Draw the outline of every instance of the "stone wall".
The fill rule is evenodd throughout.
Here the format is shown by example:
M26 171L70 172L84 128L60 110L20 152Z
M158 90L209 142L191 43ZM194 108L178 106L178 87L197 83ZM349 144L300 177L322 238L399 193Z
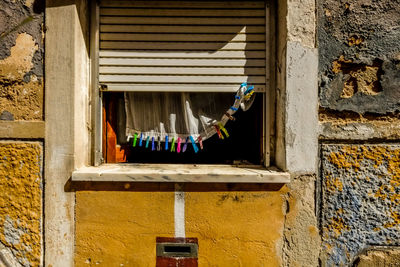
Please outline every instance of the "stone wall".
M346 266L352 264L362 266L391 266L398 253L395 248L400 245L400 194L399 187L400 183L398 169L400 165L399 153L400 125L399 115L400 101L400 17L400 1L372 1L368 0L348 1L318 0L319 91L320 101L320 186L317 200L320 204L320 229L322 238L321 261L323 266Z
M278 32L278 71L289 70L277 84L276 97L293 101L298 100L299 91L307 99L309 83L303 83L302 68L295 67L306 55L313 54L317 43L319 55L319 114L320 128L311 130L319 133L320 158L299 158L296 153L307 151L293 149L292 160L299 163L320 161L320 172L296 170L290 183L280 188L221 185L186 190L186 230L188 236L200 238L200 265L241 265L262 266L267 264L277 266L383 266L399 263L400 193L400 112L400 0L371 1L300 0L295 1L279 1L277 24L286 33ZM44 138L43 90L45 81L43 76L44 38L44 0L3 0L0 6L0 156L0 266L39 266L43 264L43 163L43 144L49 144L51 140ZM47 264L73 258L73 244L75 244L75 262L76 266L99 265L109 266L117 262L120 266L154 265L155 255L154 246L155 236L170 236L174 234L173 223L174 195L172 191L161 188L145 189L133 184L120 185L104 184L100 189L89 184L72 191L61 177L60 182L47 181L56 188L54 195L45 195L49 205L48 222ZM300 104L277 121L277 128L284 127L289 133L278 137L276 146L288 147L304 133L286 128L297 123L301 125L304 118L297 115L305 107ZM46 150L55 160L46 167L58 166L60 158L78 161L77 153L62 149L56 152ZM87 16L81 16L73 22L87 35ZM69 14L87 14L86 4L68 9ZM59 201L66 193L76 196L76 218L73 211L74 201ZM80 1L48 1L55 7L74 5ZM296 81L289 92L284 92L285 82L295 77ZM86 100L79 104L88 107L86 95L76 94L75 100ZM76 57L80 50L77 44L68 52ZM76 72L81 74L87 71L84 64L78 64L82 68ZM75 123L74 134L84 129ZM62 175L70 176L69 164ZM317 35L314 28L315 13L317 24ZM277 113L287 110L282 105ZM67 32L78 39L79 34ZM63 209L65 216L56 215ZM80 81L76 88L85 86Z
M43 188L43 146L42 141L44 129L43 116L43 64L44 46L43 42L44 12L44 2L39 0L14 1L5 0L0 3L0 189L0 266L38 266L42 264L43 252L42 224L43 220L42 204Z

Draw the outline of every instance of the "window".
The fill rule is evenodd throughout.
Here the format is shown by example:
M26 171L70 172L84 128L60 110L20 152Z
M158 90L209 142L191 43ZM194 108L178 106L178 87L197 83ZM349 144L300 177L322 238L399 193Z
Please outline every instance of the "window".
M268 42L266 36L267 18L266 3L261 1L121 1L101 0L94 13L95 31L99 33L94 39L98 56L94 74L101 88L102 102L102 151L104 162L189 163L227 163L244 162L258 165L263 163L267 147L265 138L268 126L265 122L266 90L269 70L267 62ZM190 149L185 153L173 153L165 150L165 138L161 139L161 151L154 151L145 145L133 147L134 140L133 133L129 129L129 123L132 119L127 109L130 105L134 107L135 116L144 122L148 122L148 115L167 103L176 107L182 98L189 98L192 105L214 106L213 110L227 110L234 101L235 93L243 82L254 85L257 95L252 107L246 112L238 111L234 116L236 120L225 125L230 137L220 141L217 134L204 141L204 150L196 154ZM156 99L157 105L151 102L153 106L145 104L148 99ZM181 113L179 107L177 112L165 112L175 114L178 121ZM159 122L167 125L168 118ZM168 147L173 146L170 138ZM127 142L127 135L133 136Z

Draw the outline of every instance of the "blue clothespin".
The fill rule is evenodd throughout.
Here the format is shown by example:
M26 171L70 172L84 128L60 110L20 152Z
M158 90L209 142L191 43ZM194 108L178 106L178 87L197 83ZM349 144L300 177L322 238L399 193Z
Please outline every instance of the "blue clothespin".
M251 92L254 88L254 86L250 86L244 93L244 95L246 95Z
M193 137L191 136L189 136L191 142L195 153L197 153L199 150L197 146Z
M142 134L141 132L139 142L139 146L142 147L143 136L143 132Z
M168 135L166 135L165 140L165 151L169 150L168 149L169 142L168 139Z

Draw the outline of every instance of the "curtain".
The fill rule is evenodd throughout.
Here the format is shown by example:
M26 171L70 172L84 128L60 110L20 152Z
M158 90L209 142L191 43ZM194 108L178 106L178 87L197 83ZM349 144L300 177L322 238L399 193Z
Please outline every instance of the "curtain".
M215 134L222 135L221 132L228 136L224 126L229 119L235 119L231 116L240 108L245 111L250 107L254 100L255 95L252 86L247 89L246 84L242 84L236 95L231 93L203 93L181 92L126 92L124 96L125 101L126 121L126 137L140 136L145 139L149 137L162 142L171 142L171 140L179 138L183 140L190 137L194 140L205 140Z

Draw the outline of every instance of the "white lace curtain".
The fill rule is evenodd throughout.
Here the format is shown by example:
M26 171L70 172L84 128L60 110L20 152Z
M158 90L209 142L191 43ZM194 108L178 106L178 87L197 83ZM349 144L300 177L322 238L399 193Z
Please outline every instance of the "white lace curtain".
M212 126L217 123L230 107L235 100L233 93L204 93L170 92L166 93L158 92L130 92L125 94L126 126L126 134L128 137L137 134L143 134L143 138L150 137L160 138L164 142L167 135L170 141L179 137L183 139L191 135L196 141L200 134L204 140L211 134L215 133Z
M254 90L254 86L247 87L247 83L243 83L240 87L235 95L228 93L205 93L171 92L166 93L158 92L133 92L125 93L126 127L126 134L129 138L134 136L134 146L139 135L140 140L140 146L143 139L148 141L151 137L153 145L155 140L159 142L174 142L174 140L186 140L186 144L189 137L192 144L199 141L207 139L216 133L223 139L222 131L226 137L230 137L224 126L228 120L233 119L232 115L240 108L245 111L252 105L255 97Z

